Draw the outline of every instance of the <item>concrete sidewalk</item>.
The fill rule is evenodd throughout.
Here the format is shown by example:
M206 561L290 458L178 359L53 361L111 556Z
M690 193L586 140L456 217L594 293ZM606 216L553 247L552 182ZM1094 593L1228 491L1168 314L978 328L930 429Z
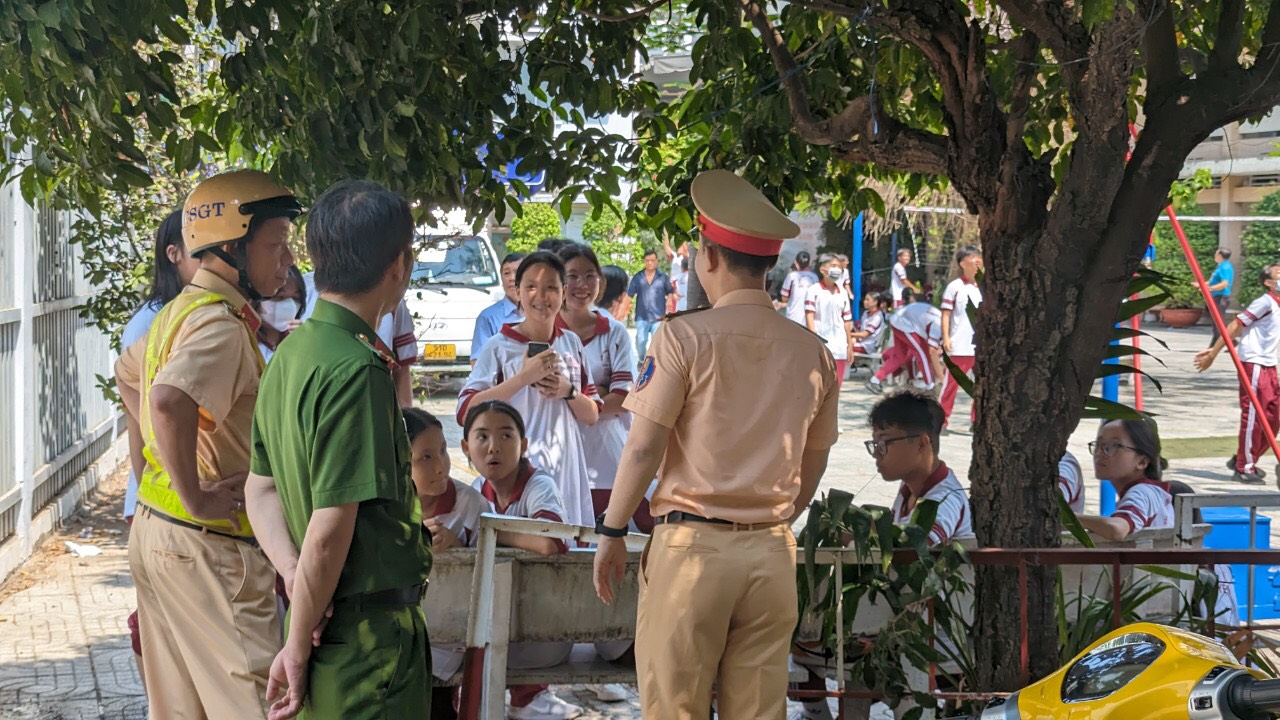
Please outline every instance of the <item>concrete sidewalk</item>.
M144 718L146 705L129 645L125 621L135 602L126 557L127 528L119 518L124 479L118 474L100 486L87 511L54 537L0 588L0 717L21 719ZM1238 429L1239 411L1234 373L1225 354L1208 374L1195 374L1190 358L1208 343L1208 330L1154 331L1170 348L1151 348L1166 366L1148 360L1147 367L1164 385L1163 396L1148 386L1147 410L1159 414L1162 434L1171 449L1195 440L1199 447L1229 448L1223 442L1194 439L1233 437ZM866 413L877 398L862 388L860 378L845 384L841 409L842 438L834 449L824 486L854 491L861 503L891 504L897 486L879 479L861 442L869 436L865 423ZM1246 487L1232 482L1224 463L1230 448L1213 457L1172 460L1169 477L1189 482L1198 492L1269 491L1276 486ZM968 399L961 397L955 411L959 431L942 438L942 456L963 479L969 471L971 437L967 431ZM442 417L454 455L454 476L460 479L472 476L457 449L460 431L451 420L457 396L446 392L419 403ZM610 705L594 702L591 692L557 687L560 696L588 707L586 718L640 718L636 700ZM1096 421L1083 421L1069 443L1084 465L1089 508L1097 511L1097 489L1085 445L1096 434ZM101 548L102 555L77 559L63 545L68 540ZM1272 528L1273 546L1280 546L1279 521ZM1129 401L1130 386L1122 389L1122 400ZM1268 457L1264 464L1270 472L1275 459Z

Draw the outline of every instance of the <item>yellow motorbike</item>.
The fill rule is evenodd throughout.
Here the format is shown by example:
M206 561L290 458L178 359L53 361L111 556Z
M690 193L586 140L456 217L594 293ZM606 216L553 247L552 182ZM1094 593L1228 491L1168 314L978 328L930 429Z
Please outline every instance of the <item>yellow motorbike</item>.
M951 720L1259 720L1274 718L1280 711L1280 681L1240 664L1222 643L1184 630L1148 623L1138 623L1121 628L1101 638L1055 673L1009 697L989 703L979 715Z

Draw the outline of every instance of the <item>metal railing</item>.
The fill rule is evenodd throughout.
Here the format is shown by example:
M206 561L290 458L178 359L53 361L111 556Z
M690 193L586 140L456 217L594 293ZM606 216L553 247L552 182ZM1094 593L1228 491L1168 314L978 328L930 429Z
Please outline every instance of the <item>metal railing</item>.
M1192 544L1194 517L1196 510L1208 507L1237 507L1249 509L1248 537L1247 549L1252 550L1256 547L1256 529L1258 508L1280 508L1280 493L1263 492L1256 493L1198 494L1181 493L1173 496L1175 519L1175 545L1182 547ZM1251 569L1246 575L1245 584L1246 626L1254 626L1254 573Z
M97 384L97 376L111 377L114 357L109 338L79 316L79 309L93 291L80 261L81 249L70 242L73 213L48 206L33 207L24 201L15 182L0 188L0 542L22 542L26 555L35 539L28 530L35 515L109 449L115 437L117 410L106 400ZM0 568L0 577L12 568Z

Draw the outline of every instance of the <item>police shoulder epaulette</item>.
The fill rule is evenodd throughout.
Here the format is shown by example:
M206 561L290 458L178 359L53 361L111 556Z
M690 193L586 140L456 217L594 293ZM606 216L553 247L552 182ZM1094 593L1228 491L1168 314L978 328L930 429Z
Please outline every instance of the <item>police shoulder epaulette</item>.
M712 308L708 306L670 313L666 315L663 319L668 320L688 315L705 311Z

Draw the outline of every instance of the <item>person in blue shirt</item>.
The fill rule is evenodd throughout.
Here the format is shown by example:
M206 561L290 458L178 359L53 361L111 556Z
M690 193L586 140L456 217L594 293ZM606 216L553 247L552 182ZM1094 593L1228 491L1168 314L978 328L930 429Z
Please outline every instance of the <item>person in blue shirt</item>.
M635 315L637 358L641 363L645 357L648 343L659 323L665 315L666 296L675 292L668 276L657 267L658 259L657 253L651 250L643 256L644 269L633 277L628 288L628 295L636 298Z
M509 253L503 259L500 266L502 280L505 296L487 308L477 317L471 345L471 365L474 366L484 344L505 324L518 322L523 319L523 314L518 306L515 279L516 272L524 257L524 253Z
M1217 265L1208 283L1210 294L1225 324L1226 321L1226 311L1229 305L1230 295L1234 278L1234 269L1230 262L1231 250L1224 248L1219 248L1214 255ZM1220 337L1215 323L1209 346L1211 346Z

